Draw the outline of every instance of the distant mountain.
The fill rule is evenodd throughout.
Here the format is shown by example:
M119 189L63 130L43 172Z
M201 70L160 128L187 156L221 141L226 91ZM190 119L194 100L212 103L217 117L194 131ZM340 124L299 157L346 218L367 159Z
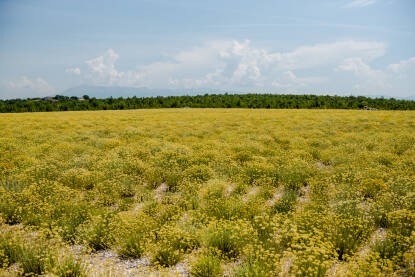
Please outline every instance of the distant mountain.
M375 98L381 98L390 99L392 98L400 100L408 100L413 101L415 100L415 96L410 96L406 97L396 96L380 95L365 95L366 97Z

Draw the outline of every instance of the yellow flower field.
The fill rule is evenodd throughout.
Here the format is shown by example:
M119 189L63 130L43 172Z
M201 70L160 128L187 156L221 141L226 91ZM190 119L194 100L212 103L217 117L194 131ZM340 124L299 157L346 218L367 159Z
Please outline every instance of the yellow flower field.
M201 109L154 109L146 110L0 114L0 268L0 275L37 275L50 273L59 276L99 276L97 266L88 266L87 259L99 251L111 251L124 260L148 259L148 268L168 274L176 264L183 265L185 274L197 276L415 276L415 111ZM136 275L151 274L137 267ZM76 248L83 248L80 256Z

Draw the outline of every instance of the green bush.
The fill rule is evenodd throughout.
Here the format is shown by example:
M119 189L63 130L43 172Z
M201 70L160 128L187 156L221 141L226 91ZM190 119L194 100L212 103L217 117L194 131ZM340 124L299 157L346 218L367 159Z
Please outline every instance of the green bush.
M5 250L0 248L0 269L3 268L5 268L9 266L9 264L10 264L8 255L6 255Z
M287 190L297 191L307 184L307 180L312 175L308 165L303 162L298 161L294 166L285 167L278 170L278 177L279 183L283 185Z
M112 212L104 212L104 213L94 216L89 219L79 226L78 231L80 239L83 243L91 248L96 251L99 250L106 249L113 245L118 232L117 233L118 226L117 228L115 216Z
M253 243L247 245L244 249L242 257L242 264L238 265L235 269L234 275L240 277L248 276L253 277L258 276L263 277L268 276L266 277L276 276L279 271L280 266L279 262L280 254L271 247L266 246L262 244Z
M20 222L22 220L21 216L19 212L19 207L21 202L19 200L21 194L16 192L16 193L7 192L2 188L4 187L0 187L0 216L4 219L5 223L10 224L16 224Z
M100 175L95 172L91 172L87 170L80 168L72 168L68 170L64 172L63 172L59 180L64 185L74 189L89 190L93 189L96 184L100 181L101 177Z
M242 182L251 185L263 185L276 186L278 181L278 175L276 170L273 166L268 163L261 161L252 161L245 162L243 168L241 179L242 177Z
M221 251L221 253L230 258L239 256L240 251L240 247L238 237L233 227L227 224L219 224L219 226L211 226L208 232L207 239L207 246L215 248Z
M209 277L220 276L222 272L221 264L221 260L217 256L210 253L204 253L196 259L196 260L191 266L191 270L190 272L192 276L199 277Z
M124 237L122 241L120 244L118 252L121 256L128 258L140 258L144 253L146 248L146 244L147 242L146 237L143 236L143 234L137 233L130 233L125 239Z
M180 250L184 252L188 252L194 249L199 246L199 242L197 237L195 233L190 230L186 230L177 226L167 226L160 229L157 233L158 241L162 243L170 245L172 248Z
M398 234L408 237L412 235L413 231L415 231L415 212L410 210L403 209L401 210L393 211L388 214L388 218L390 223L390 227L392 232Z
M350 256L356 251L363 241L367 239L371 233L373 224L365 214L359 207L359 200L343 201L338 203L336 214L333 215L332 220L332 225L330 230L332 242L338 254L338 258L341 260L345 258L345 255Z
M227 219L227 220L241 216L242 210L241 204L237 199L231 198L229 199L213 199L205 202L204 208L203 209L204 213L210 217L214 217L218 219Z
M385 190L386 186L382 179L365 179L360 183L359 187L363 197L368 198L375 198L378 194L380 192Z
M65 255L65 256L58 260L57 264L55 268L54 273L59 277L86 277L87 275L87 270L85 265L80 258L75 258L74 256L70 255Z
M154 235L157 228L156 223L153 219L145 214L141 211L136 212L134 211L129 211L118 214L117 221L118 221L115 240L114 245L120 255L127 258L139 258L143 255L146 250L146 248L151 241L152 235Z
M415 212L408 210L399 210L388 213L388 219L390 226L390 230L386 238L386 239L376 241L374 247L374 251L378 252L381 258L386 259L393 260L396 264L401 265L404 263L404 256L407 251L414 245L415 241Z
M0 262L1 262L0 266L5 267L9 266L11 264L16 262L17 260L19 248L18 247L18 243L15 235L13 236L11 231L3 227L3 228L0 229Z
M272 276L272 273L267 271L268 269L262 262L258 261L255 261L250 260L246 261L241 265L236 268L235 276L238 277L265 277Z
M161 245L155 248L157 249L153 248L154 254L152 260L152 261L155 265L159 265L163 267L169 267L174 265L178 263L182 258L184 253L183 250L179 249L175 249L173 246L169 245Z
M163 203L161 203L157 201L151 201L145 204L142 210L148 216L154 219L160 226L168 222L172 221L180 216L183 211L181 207L174 202L169 200L170 199L165 199L164 198Z
M90 207L88 207L86 203L80 202L70 203L66 202L56 203L54 218L51 224L56 232L59 233L62 239L70 243L74 243L76 241L77 231L78 227L87 220L90 216Z
M292 211L295 207L295 205L297 201L297 197L298 193L295 191L290 189L284 191L282 197L276 201L276 202L273 207L273 211L275 212L286 213Z
M45 274L50 270L53 265L53 258L46 248L37 246L26 246L28 245L22 247L21 251L19 254L19 261L21 265L24 274L27 275L32 274L37 275L41 275Z
M235 258L239 256L244 246L249 240L253 238L254 232L252 228L249 223L240 220L234 221L221 220L210 223L205 231L204 238L204 242L206 247L215 249L221 251L219 252L227 258Z
M385 228L389 227L388 217L388 213L394 210L394 204L392 200L393 196L394 195L390 193L386 193L380 197L373 203L371 213L373 216L375 225L380 228Z
M374 251L378 252L381 258L391 260L396 259L400 260L403 258L403 254L409 249L411 245L414 241L414 238L408 238L404 236L398 234L390 233L386 239L376 241L373 247Z
M213 172L211 168L206 165L195 165L186 169L183 173L184 177L190 181L193 182L203 182L207 181L212 178L213 174Z
M157 245L156 247L156 251L153 257L153 262L158 265L165 266L170 266L174 265L181 260L182 256L186 253L199 246L199 242L195 234L191 232L185 230L174 226L166 226L156 232L157 239L156 240Z
M319 234L315 234L311 236L310 234L300 234L295 241L292 246L295 256L295 262L292 271L296 272L296 276L316 276L320 277L327 276L327 272L336 260L337 254L333 246L330 242L325 241L325 236L324 232Z

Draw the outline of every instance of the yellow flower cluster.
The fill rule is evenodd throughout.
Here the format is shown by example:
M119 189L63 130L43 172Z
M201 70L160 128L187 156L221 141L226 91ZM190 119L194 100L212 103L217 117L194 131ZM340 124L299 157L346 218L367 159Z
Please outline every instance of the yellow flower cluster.
M138 275L150 269L168 274L178 263L189 275L198 276L413 276L415 271L415 113L409 111L278 110L197 109L103 111L21 114L1 114L0 120L0 276L9 275L18 270L23 275L54 274L58 276L98 276L104 273L86 267L86 258L72 249L81 248L91 252L110 251L122 260L148 261L149 265L136 268ZM118 275L111 267L106 274L113 277Z

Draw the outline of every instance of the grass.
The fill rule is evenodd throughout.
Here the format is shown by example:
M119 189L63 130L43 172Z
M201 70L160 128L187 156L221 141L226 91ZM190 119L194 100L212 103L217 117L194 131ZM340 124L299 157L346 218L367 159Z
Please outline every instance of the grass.
M198 257L192 265L191 268L191 275L197 277L209 277L218 276L222 273L221 262L220 258L215 255L211 253L204 253Z
M41 275L51 271L55 265L57 256L57 247L60 245L58 241L49 238L50 234L31 229L15 228L9 228L6 226L1 226L0 245L0 252L2 255L3 263L3 267L6 267L11 264L19 262L20 268L19 272L23 275Z
M60 277L85 277L87 276L87 272L86 267L83 263L81 259L82 258L78 258L71 255L67 255L63 257L58 261L55 271L54 269L54 274Z
M125 236L120 244L120 248L117 252L122 256L128 258L138 258L142 257L145 251L145 245L146 241L144 236L141 235L143 234L137 233L132 233L128 236Z
M9 114L0 114L0 264L4 273L13 265L28 274L52 273L59 276L86 276L94 274L85 270L83 261L70 251L68 246L80 244L94 251L108 250L117 252L121 257L134 259L149 257L153 264L168 267L190 260L189 272L196 276L218 276L232 265L231 275L242 276L325 276L338 265L351 276L403 275L410 276L413 272L415 200L415 113L410 111L278 110L198 109L170 109L166 110L145 110ZM386 237L372 242L373 234L380 228L384 229ZM62 257L62 249L68 252Z
M209 225L207 228L205 235L205 243L207 247L215 249L219 251L223 255L228 258L235 258L239 256L241 247L243 244L245 239L242 235L243 230L241 230L242 225L227 221L220 221Z

